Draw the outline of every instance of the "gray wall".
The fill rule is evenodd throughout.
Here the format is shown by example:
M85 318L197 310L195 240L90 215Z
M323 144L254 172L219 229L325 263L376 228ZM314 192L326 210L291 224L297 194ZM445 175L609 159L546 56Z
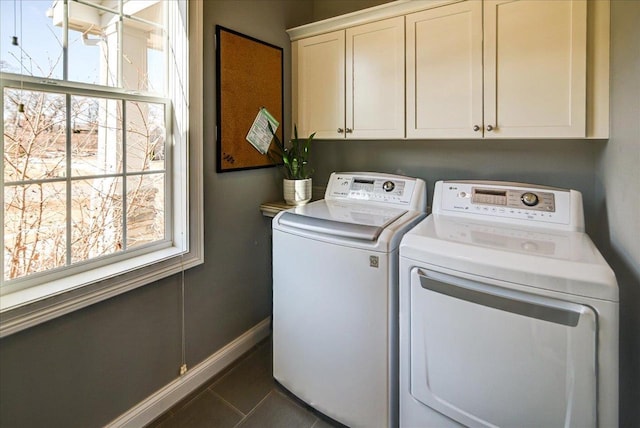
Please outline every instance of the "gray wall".
M431 191L435 179L460 178L484 178L516 180L574 188L584 192L588 230L615 269L620 282L622 303L621 326L621 426L640 426L637 404L640 400L639 346L640 262L637 187L640 183L638 164L640 106L638 56L640 2L614 0L612 7L612 137L608 143L595 141L465 141L319 142L314 146L315 184L323 184L333 170L373 170L402 173L427 179ZM91 427L105 424L176 378L181 359L179 277L172 277L0 340L0 427ZM219 24L285 48L286 119L290 114L289 40L283 29L382 3L378 0L269 0L205 0L204 111L205 151L205 264L186 273L186 361L191 368L271 313L270 224L258 211L259 202L281 198L281 178L276 170L270 169L215 174L215 58L213 42L214 26Z
M366 8L375 6L392 1L393 0L313 0L313 22L344 14L349 13Z
M205 266L189 271L188 306L188 363L192 365L204 359L254 325L271 314L271 258L270 221L261 215L259 203L281 199L282 177L277 169L271 168L223 173L215 173L215 119L216 115L215 52L212 42L217 24L284 48L285 106L285 129L289 129L291 112L290 75L290 41L284 29L312 21L312 4L306 1L292 0L275 1L247 0L205 0L204 108L205 124L204 130L205 198Z
M640 426L640 327L640 197L637 190L640 185L640 25L640 2L617 0L612 2L611 16L612 22L611 45L611 127L610 139L599 161L597 176L599 228L597 242L616 273L620 290L620 378L621 426Z
M0 426L10 428L45 427L95 427L104 425L174 379L181 361L179 295L178 281L174 278L168 279L136 290L2 339L0 343Z

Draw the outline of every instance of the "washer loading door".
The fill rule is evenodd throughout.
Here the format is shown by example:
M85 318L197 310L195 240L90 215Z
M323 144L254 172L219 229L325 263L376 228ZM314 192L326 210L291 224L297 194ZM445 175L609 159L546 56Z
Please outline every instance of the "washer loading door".
M508 289L494 281L477 282L437 272L414 268L411 273L411 393L417 400L465 425L473 427L557 427L561 426L596 427L596 375L597 315L590 307Z

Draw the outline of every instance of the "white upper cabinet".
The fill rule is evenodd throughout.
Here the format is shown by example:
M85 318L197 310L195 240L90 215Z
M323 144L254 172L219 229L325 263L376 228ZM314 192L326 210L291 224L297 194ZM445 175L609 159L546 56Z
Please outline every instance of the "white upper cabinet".
M398 17L346 29L346 119L345 134L347 138L369 139L386 138L404 138L405 101L404 96L404 66L405 62L404 41L404 17Z
M587 16L586 0L563 1L549 0L491 1L484 1L484 136L494 138L531 137L586 137Z
M293 122L297 123L301 135L317 132L317 138L399 139L558 138L609 138L609 0L416 0L391 2L365 10L288 30L293 42Z
M585 1L530 0L486 1L461 2L413 14L407 16L407 134L409 138L509 138L586 137L586 78L587 26Z
M407 15L406 20L406 46L407 87L406 126L407 138L477 138L482 136L483 117L482 22L482 1L467 1Z
M336 139L341 138L375 139L382 138L404 138L404 17L398 17L293 41L293 76L294 120L298 125L299 135L304 136L316 132L316 138Z
M294 121L297 125L299 136L307 136L316 131L316 138L332 139L344 137L345 106L345 31L338 31L330 33L295 41L292 46L293 83L294 107L298 107L294 114Z

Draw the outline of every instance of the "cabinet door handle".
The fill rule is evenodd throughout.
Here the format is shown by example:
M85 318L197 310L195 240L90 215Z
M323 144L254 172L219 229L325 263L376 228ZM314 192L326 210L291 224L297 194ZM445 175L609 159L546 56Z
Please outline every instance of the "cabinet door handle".
M474 125L473 127L473 131L476 132L480 130L480 127L478 125Z
M491 125L487 125L486 130L490 132L494 130L494 127Z
M346 128L345 132L347 133L351 133L354 131L350 128Z
M337 131L339 133L343 133L344 131L344 129L342 128L338 128Z

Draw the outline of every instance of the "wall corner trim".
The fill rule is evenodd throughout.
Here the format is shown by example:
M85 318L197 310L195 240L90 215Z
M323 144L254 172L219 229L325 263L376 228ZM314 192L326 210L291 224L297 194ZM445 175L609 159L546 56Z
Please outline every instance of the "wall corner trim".
M190 369L182 376L171 382L114 420L107 424L105 428L136 427L145 426L161 415L182 399L195 390L265 338L269 336L271 319L268 317L254 326L194 367Z

